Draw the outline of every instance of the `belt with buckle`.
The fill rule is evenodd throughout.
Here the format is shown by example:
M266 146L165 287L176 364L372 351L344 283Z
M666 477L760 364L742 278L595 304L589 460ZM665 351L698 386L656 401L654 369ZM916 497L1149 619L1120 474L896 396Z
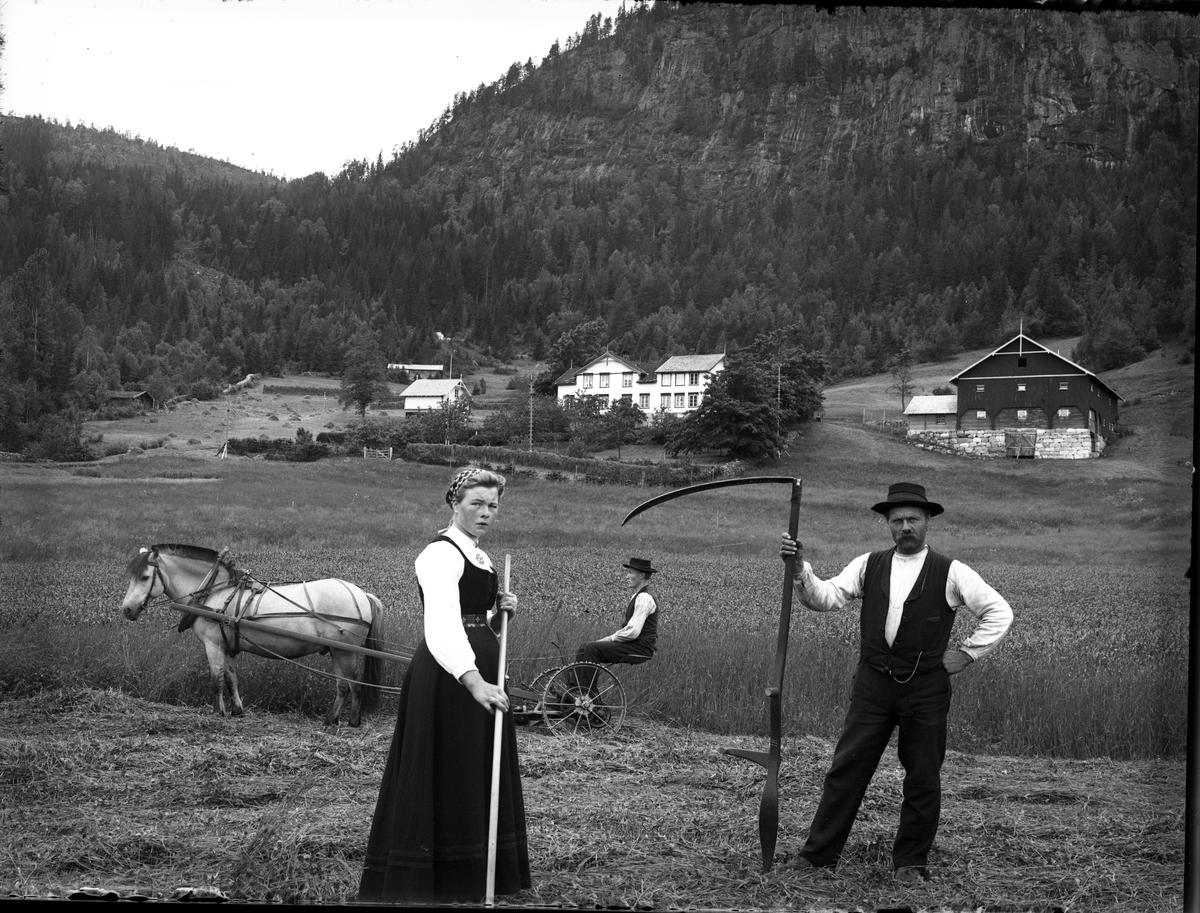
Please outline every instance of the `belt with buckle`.
M464 628L479 627L490 627L487 614L463 614L462 617Z

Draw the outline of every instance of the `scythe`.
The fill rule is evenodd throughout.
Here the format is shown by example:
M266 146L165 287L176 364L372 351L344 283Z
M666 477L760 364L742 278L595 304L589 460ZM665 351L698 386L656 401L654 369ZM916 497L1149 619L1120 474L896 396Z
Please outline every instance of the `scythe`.
M790 555L784 562L785 567L780 618L774 666L766 691L770 728L769 750L764 752L724 748L725 753L753 761L765 767L767 772L759 812L759 831L764 873L772 870L777 839L779 814L778 780L781 755L782 720L781 701L789 633L795 571L795 557ZM788 536L797 539L802 480L790 477L764 476L721 480L698 484L670 491L641 503L627 514L621 525L650 508L677 498L708 490L742 485L784 483L791 487L790 512Z

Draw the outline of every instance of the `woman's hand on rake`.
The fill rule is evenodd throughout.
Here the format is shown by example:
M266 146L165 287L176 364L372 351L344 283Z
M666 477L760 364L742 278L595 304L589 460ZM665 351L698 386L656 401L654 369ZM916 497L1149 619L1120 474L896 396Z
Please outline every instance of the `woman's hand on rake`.
M470 692L475 701L490 713L498 709L505 713L509 708L508 698L503 688L487 682L477 670L470 670L461 677L460 681Z

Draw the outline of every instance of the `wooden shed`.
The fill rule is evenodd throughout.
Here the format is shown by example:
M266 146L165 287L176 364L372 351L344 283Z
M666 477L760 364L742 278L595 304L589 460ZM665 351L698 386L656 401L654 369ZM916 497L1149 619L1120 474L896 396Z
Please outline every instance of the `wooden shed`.
M158 404L148 391L111 391L107 396L108 402L113 405L130 405L153 411L158 408Z
M1089 429L1094 440L1101 436L1106 442L1116 438L1121 397L1093 373L1021 333L949 380L957 389L957 430L1000 430L1035 433L1039 429Z
M929 431L956 430L957 395L917 395L912 398L905 410L908 432Z

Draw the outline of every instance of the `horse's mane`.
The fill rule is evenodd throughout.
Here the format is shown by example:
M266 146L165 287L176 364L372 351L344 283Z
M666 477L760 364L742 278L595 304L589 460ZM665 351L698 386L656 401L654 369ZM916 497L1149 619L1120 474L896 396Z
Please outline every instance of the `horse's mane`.
M217 551L205 547L182 544L156 544L147 549L143 548L131 559L127 567L127 575L131 577L141 576L147 568L150 554L155 551L187 558L210 562L218 562L233 575L235 568L232 559L222 557Z

